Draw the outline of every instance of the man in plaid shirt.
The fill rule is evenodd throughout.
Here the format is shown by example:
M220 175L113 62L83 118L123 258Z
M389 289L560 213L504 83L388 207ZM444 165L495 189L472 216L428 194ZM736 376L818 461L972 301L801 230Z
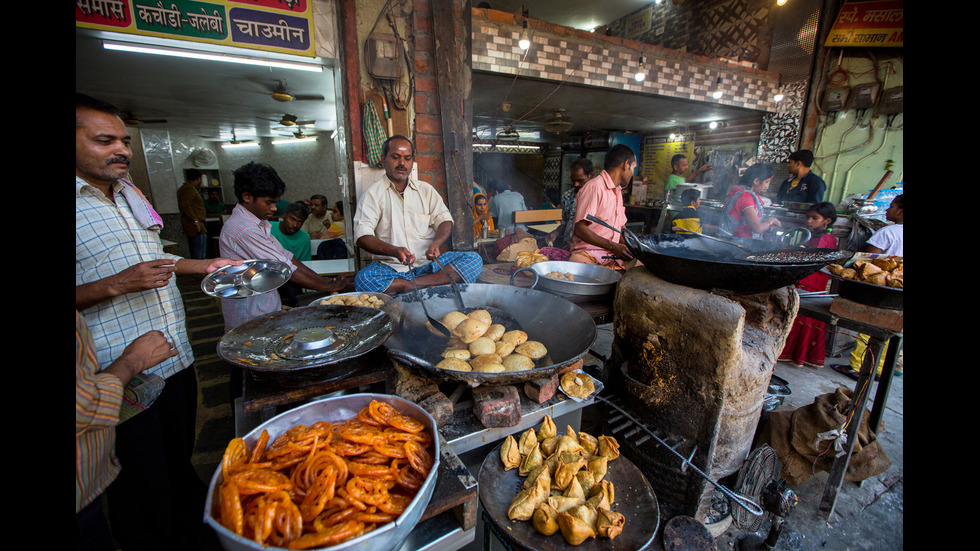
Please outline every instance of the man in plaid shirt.
M107 366L117 359L136 336L155 330L161 331L177 353L145 372L165 378L166 386L150 407L117 426L116 453L122 468L118 477L107 489L111 523L116 539L124 549L177 549L194 545L203 525L201 513L207 488L190 463L196 434L197 380L185 324L183 305L173 274L206 274L225 265L242 263L228 259L192 260L165 254L159 238L162 220L136 186L125 180L132 155L127 131L114 106L76 93L76 306L90 329L99 365Z

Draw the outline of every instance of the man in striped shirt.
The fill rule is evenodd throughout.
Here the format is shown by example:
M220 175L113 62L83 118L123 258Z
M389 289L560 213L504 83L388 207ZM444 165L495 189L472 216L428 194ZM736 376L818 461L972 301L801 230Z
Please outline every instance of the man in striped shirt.
M201 514L207 488L190 463L196 432L197 381L191 347L186 333L185 314L174 274L206 274L227 264L241 264L228 259L194 260L164 254L159 236L163 221L135 185L125 180L132 155L127 131L113 106L76 93L76 306L91 332L98 364L108 366L121 356L134 337L157 329L175 349L175 354L144 372L165 378L165 387L150 407L116 427L116 452L122 469L107 491L113 533L124 549L147 549L153 545L173 549L192 544L203 525Z

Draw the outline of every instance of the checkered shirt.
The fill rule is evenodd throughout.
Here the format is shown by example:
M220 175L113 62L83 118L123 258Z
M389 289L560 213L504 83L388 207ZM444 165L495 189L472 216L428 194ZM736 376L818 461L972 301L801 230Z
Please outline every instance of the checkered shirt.
M176 260L181 258L164 253L158 230L147 230L138 223L120 190L124 183L116 183L113 189L114 201L110 200L97 189L76 177L76 286L94 282L117 273L140 262L169 258ZM176 282L173 276L165 287L117 296L85 309L82 313L91 332L97 353L99 365L109 366L135 338L151 330L161 330L176 347L178 355L146 371L166 378L182 370L193 363L194 357L186 332L184 307Z

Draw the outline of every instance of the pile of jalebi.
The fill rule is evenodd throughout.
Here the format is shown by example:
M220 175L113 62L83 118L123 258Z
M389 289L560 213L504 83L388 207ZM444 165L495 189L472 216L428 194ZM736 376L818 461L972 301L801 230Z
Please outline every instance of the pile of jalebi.
M226 448L221 465L223 481L219 487L217 520L230 531L264 545L302 549L335 545L371 531L395 519L403 512L422 486L434 463L431 447L433 435L417 420L399 412L387 403L373 401L352 419L338 423L318 422L310 426L296 425L269 444L269 434L264 430L251 451L242 438L234 438Z

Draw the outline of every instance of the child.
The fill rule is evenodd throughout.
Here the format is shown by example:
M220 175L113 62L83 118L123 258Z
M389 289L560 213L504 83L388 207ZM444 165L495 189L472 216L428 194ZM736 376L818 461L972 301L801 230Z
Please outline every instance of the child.
M825 356L825 323L803 316L797 316L778 360L792 363L798 367L805 365L816 368L823 368ZM806 212L806 226L812 237L804 246L811 247L834 249L838 248L837 238L833 236L830 230L837 217L835 206L827 201L811 205ZM816 272L798 282L795 287L804 291L825 291L830 277L822 272Z
M684 191L681 196L681 201L684 206L680 212L673 218L672 225L672 232L679 234L690 234L691 231L701 233L702 230L699 216L696 211L700 204L701 200L701 195L699 190L695 188L689 188Z

